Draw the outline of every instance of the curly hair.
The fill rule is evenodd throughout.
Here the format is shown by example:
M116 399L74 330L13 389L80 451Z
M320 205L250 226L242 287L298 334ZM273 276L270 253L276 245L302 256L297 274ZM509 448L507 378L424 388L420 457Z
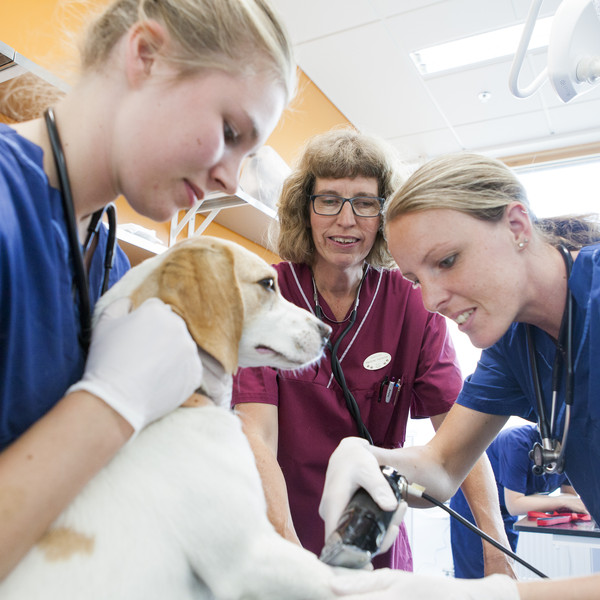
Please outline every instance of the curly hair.
M315 256L315 247L310 231L310 198L317 178L338 178L372 177L377 179L379 196L387 200L403 180L400 164L393 149L380 139L348 128L330 130L315 136L306 143L296 167L284 182L278 205L279 230L275 248L281 258L298 263L312 264ZM395 264L387 248L381 226L372 248L365 260L370 266L392 268Z
M457 153L434 158L416 170L396 192L388 204L384 216L384 224L389 223L402 215L432 209L449 209L461 212L481 220L495 222L503 217L507 205L515 201L521 203L530 214L534 229L545 241L554 246L563 245L571 251L600 241L600 229L597 215L568 215L538 219L532 213L525 189L514 173L499 160L472 153Z

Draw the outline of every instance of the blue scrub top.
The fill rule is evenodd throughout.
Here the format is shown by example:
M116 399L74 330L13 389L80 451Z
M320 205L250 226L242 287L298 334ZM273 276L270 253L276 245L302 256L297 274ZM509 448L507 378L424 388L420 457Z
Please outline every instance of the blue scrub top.
M532 471L533 462L529 458L529 453L535 442L541 442L537 427L532 425L503 429L488 448L487 452L496 480L500 507L506 533L512 549L516 550L518 534L512 527L518 517L510 515L505 505L504 491L507 489L527 495L548 493L570 483L565 474L546 474L539 476L534 475ZM478 535L456 520L451 518L451 544L456 578L478 578L484 576L483 550L481 540ZM474 518L461 490L451 499L450 507L474 524Z
M73 300L72 285L74 278L60 193L50 186L43 170L43 153L41 148L18 135L13 129L0 124L0 411L0 451L51 408L62 397L69 386L81 378L85 357L78 341L79 327L78 308ZM91 263L89 279L92 309L100 295L107 230L103 225L100 230L97 247ZM111 285L129 269L129 262L123 251L118 247L109 281Z
M575 261L569 283L574 302L573 348L574 362L574 397L568 443L566 448L565 472L595 521L600 522L600 418L600 244L582 248ZM466 379L457 403L484 413L503 415L515 415L537 422L537 412L526 341L526 325L515 323L495 345L483 351L475 372ZM550 336L537 328L533 328L538 366L546 414L551 415L551 383L555 346ZM564 418L564 391L559 393L558 435L562 437Z

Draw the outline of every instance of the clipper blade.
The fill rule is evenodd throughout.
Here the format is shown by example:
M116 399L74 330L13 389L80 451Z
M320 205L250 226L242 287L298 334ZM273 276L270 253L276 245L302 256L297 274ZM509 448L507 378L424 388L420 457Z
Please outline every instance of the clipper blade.
M320 560L325 563L332 566L340 566L348 568L361 569L368 565L371 561L373 557L370 551L362 549L357 546L344 543L340 535L336 532L331 534L321 552Z

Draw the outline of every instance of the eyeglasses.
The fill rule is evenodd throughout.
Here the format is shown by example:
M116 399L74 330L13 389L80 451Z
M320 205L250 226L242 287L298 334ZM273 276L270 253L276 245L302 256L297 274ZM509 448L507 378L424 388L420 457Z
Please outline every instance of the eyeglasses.
M375 217L380 216L384 202L384 199L380 197L366 196L359 196L351 198L345 198L340 196L329 194L319 194L310 196L314 213L325 216L334 216L339 214L346 202L350 203L353 213L359 217Z

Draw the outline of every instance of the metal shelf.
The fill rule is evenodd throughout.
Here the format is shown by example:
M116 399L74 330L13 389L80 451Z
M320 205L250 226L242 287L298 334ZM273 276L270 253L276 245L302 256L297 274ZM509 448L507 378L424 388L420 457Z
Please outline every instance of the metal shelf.
M171 222L170 239L171 246L187 225L187 236L201 235L213 221L261 246L266 247L269 228L277 219L275 210L257 200L240 189L233 195L218 193L211 194L194 206L182 217L178 214L174 216ZM196 214L206 215L204 221L196 228Z
M13 48L0 41L0 83L27 73L30 73L44 80L65 93L69 90L70 86L52 73L16 52Z

